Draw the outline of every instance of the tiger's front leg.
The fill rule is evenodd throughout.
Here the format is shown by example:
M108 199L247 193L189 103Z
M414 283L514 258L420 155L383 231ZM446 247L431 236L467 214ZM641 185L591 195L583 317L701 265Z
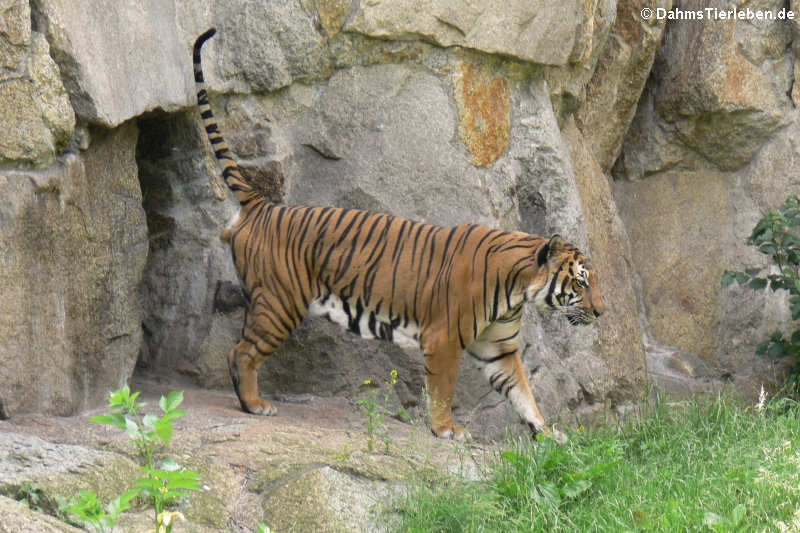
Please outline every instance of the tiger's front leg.
M528 425L534 433L541 433L554 438L561 443L566 442L567 438L565 434L555 429L551 429L546 426L530 387L518 349L514 353L488 363L482 369L491 386L499 393L507 397L518 414Z
M477 360L480 368L494 390L503 395L509 400L517 413L533 432L551 436L561 443L566 442L567 438L562 432L547 427L531 390L518 347L521 310L491 324L466 351Z

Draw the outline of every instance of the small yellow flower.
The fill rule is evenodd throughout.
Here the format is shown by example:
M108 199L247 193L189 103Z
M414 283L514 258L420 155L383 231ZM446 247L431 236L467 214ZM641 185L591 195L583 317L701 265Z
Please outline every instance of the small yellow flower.
M372 381L370 379L366 379L365 381L364 379L363 385L372 385Z

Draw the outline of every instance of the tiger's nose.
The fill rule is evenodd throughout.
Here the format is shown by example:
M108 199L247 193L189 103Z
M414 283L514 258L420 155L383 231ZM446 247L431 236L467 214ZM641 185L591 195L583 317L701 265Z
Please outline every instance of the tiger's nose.
M602 298L598 297L593 299L593 313L596 318L603 314L605 311L605 306Z

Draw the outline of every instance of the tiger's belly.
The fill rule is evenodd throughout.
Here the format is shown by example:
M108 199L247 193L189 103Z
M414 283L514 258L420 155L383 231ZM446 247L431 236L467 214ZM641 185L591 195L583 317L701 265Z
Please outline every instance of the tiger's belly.
M378 339L387 340L406 348L419 348L419 327L411 321L404 325L401 321L393 326L388 319L379 316L371 310L364 309L359 306L354 307L344 301L334 294L330 294L323 298L316 298L310 302L308 313L312 316L322 316L346 329L367 339Z

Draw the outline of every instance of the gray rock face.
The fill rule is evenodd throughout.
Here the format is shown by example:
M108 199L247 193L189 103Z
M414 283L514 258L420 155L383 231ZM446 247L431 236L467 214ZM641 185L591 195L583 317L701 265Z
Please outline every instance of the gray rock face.
M441 225L470 221L489 223L491 215L483 184L488 174L473 166L464 152L453 149L450 136L457 126L458 118L449 104L444 80L434 74L418 68L398 65L378 65L345 70L333 76L322 94L315 99L303 118L290 126L293 130L288 136L297 142L291 168L294 178L287 201L293 204L320 204L373 209ZM462 198L458 203L441 202L456 194Z
M194 126L193 121L184 115L160 116L139 121L141 132L137 148L140 181L149 237L149 257L141 288L141 299L144 310L143 327L145 338L140 364L149 368L158 363L174 368L180 366L186 358L195 359L220 310L215 302L215 294L223 282L237 283L229 252L219 238L225 223L236 213L234 205L216 199L208 178L208 169L199 134L204 132ZM227 352L214 354L222 363ZM241 324L231 326L238 330Z
M47 515L33 511L25 504L4 496L0 496L0 516L3 519L0 525L0 532L5 533L78 533L83 530L71 526Z
M266 96L215 97L214 106L224 132L252 179L269 181L280 176L275 198L294 204L331 205L370 209L444 225L472 222L545 234L560 232L591 252L590 242L606 232L600 226L587 232L582 193L574 178L573 155L562 139L544 76L522 62L447 51L435 46L456 44L544 64L594 64L614 17L609 5L565 6L540 12L558 18L557 32L568 32L572 49L525 33L492 34L478 30L493 20L515 20L518 13L540 10L541 6L510 5L501 10L476 8L473 14L449 4L436 6L436 18L407 4L365 3L352 13L339 2L304 2L305 12L290 6L239 4L219 20L220 33L205 50L206 78L216 91L276 91ZM220 297L237 284L217 235L236 206L215 203L218 184L208 185L201 144L184 133L189 125L163 116L148 123L155 150L140 145L140 162L150 223L151 257L142 292L146 308L144 365L174 368L209 386L229 386L224 357L237 338L243 314L242 304ZM586 402L601 406L608 395L626 399L645 381L639 330L629 325L622 328L624 340L611 360L599 355L594 346L617 339L620 326L613 320L604 332L577 332L556 321L530 314L525 353L545 411L554 413ZM265 366L261 378L264 394L355 394L364 378L379 380L393 367L401 372L401 400L409 406L418 400L424 380L420 356L386 344L364 342L322 321L307 321ZM462 413L499 435L517 417L497 398L469 361L465 363L457 403ZM634 308L632 288L620 282L620 306ZM467 30L458 42L450 42L455 26ZM639 54L646 64L653 44Z
M721 289L720 281L723 270L763 265L763 258L744 243L760 217L797 189L792 177L799 171L795 141L797 116L789 96L793 81L791 42L795 26L777 19L766 21L683 22L669 26L648 84L614 170L614 194L630 236L634 267L641 279L641 298L647 328L657 349L650 355L654 372L670 365L670 354L679 353L705 361L711 377L736 380L742 393L757 393L760 383L773 383L777 371L771 362L754 357L755 345L789 321L779 295L753 293L737 288ZM750 9L777 13L785 3L767 1L748 3ZM694 9L699 4L688 2L681 8Z
M714 337L706 333L714 327L716 301L720 292L720 280L725 266L720 260L726 248L735 244L730 234L721 234L721 228L729 228L732 215L729 211L724 176L718 172L701 172L666 173L649 178L640 183L624 182L618 184L617 195L620 207L630 232L634 257L641 258L635 262L642 279L643 300L655 338L667 344L696 353L710 362L714 356ZM654 247L654 234L659 235L660 246ZM687 194L689 188L697 194ZM691 239L684 238L691 233Z
M56 167L38 171L5 171L0 174L0 189L5 200L0 208L0 330L0 395L6 414L31 411L65 415L101 403L110 389L124 384L134 367L141 340L141 316L136 292L147 254L146 230L134 156L137 131L133 124L110 133L96 130L91 148L81 156L69 155Z
M0 431L0 474L2 478L4 492L9 489L8 485L20 486L25 482L51 483L59 477L77 471L86 470L93 467L100 469L116 461L127 465L130 474L135 475L137 470L133 462L113 454L73 444L59 444L46 441L38 437ZM109 477L113 473L109 469Z
M217 44L222 52L216 59L219 74L226 86L244 92L273 91L287 86L296 81L320 81L331 74L331 59L326 49L323 36L316 30L313 17L301 8L297 1L273 0L266 2L253 2L249 0L237 0L233 2L225 2L218 25L220 39Z
M4 0L0 5L3 15L0 24L0 59L3 70L15 71L24 62L25 56L30 45L32 36L30 18L30 9L29 2L22 0Z
M610 35L600 53L591 78L586 84L584 102L576 114L576 121L596 160L605 172L609 171L619 155L623 140L633 118L645 83L650 75L652 64L661 42L665 26L665 21L643 20L640 15L643 8L656 9L660 8L669 9L672 1L653 2L649 0L622 0L616 3L616 17L610 30Z
M691 166L698 156L722 170L736 170L745 166L776 130L787 123L786 116L792 105L789 96L793 81L792 56L790 52L791 26L776 16L785 3L776 1L763 1L748 5L751 9L774 13L775 21L682 21L669 27L656 60L651 88L652 102L640 110L642 127L633 126L626 142L629 146L618 163L617 175L630 179L636 179L664 169L664 164ZM728 4L721 2L702 3L688 2L680 8L688 10L712 7L724 10ZM664 161L665 151L670 153L669 161ZM644 113L656 114L649 118Z
M644 347L641 341L644 336L638 314L636 284L632 282L636 275L633 267L634 255L628 231L613 196L613 189L592 151L592 147L574 124L567 124L564 133L574 167L576 184L585 218L593 265L598 272L613 273L601 280L606 306L612 312L607 312L597 326L597 334L593 341L602 347L603 358L598 356L593 348L585 348L571 357L571 373L584 379L579 379L582 389L590 404L604 397L607 390L622 395L644 388Z

